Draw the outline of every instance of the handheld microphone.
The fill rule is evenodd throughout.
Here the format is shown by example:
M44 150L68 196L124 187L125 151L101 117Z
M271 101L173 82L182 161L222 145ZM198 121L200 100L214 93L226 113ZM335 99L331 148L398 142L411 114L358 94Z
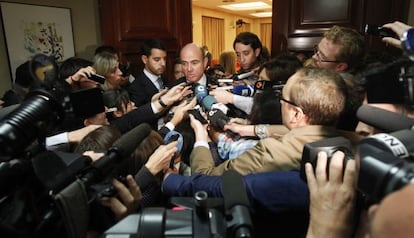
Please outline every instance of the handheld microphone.
M130 157L130 156L135 150L142 141L148 136L152 129L150 125L146 123L142 123L130 131L125 134L116 141L115 141L113 145L103 157L95 161L92 165L94 169L83 177L86 184L89 185L95 182L101 178L105 177L105 175L109 174L112 169L114 164L118 164Z
M243 73L239 74L234 76L233 79L235 81L242 80L251 76L255 74L255 72L253 71L249 71L251 72Z
M235 140L236 140L240 139L240 135L230 130L224 130L224 126L230 121L229 117L226 116L224 112L218 109L213 109L209 111L208 116L209 122L210 120L210 125L213 127L223 131L226 133Z
M207 88L203 85L199 84L194 84L193 88L193 92L194 92L197 98L197 102L200 103L201 103L204 98L209 95Z
M357 116L360 121L370 125L379 129L385 132L391 132L406 129L412 129L414 124L414 120L400 113L393 112L372 106L367 105L363 105L358 108L357 112Z
M252 86L248 85L234 85L233 88L232 92L235 94L242 96L247 96L252 97L254 94L254 88Z

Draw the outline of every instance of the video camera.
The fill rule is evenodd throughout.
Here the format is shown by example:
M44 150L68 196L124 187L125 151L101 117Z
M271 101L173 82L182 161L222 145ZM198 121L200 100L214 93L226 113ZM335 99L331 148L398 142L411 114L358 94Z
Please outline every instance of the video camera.
M98 99L102 100L99 88L80 90L72 95L62 93L63 88L56 84L57 67L52 57L41 55L35 55L30 62L30 69L32 77L37 77L31 91L23 102L11 112L7 111L0 119L0 189L0 215L3 219L0 223L0 237L51 237L63 234L67 237L84 237L89 221L89 206L101 192L97 187L115 173L132 153L138 145L151 131L151 127L146 124L141 124L118 139L102 158L94 162L88 157L77 154L46 150L44 144L44 138L61 124L68 112L77 113L81 109L75 107L75 100L88 105ZM83 96L94 96L89 99Z
M358 146L357 154L354 157L351 152L350 142L346 139L342 137L337 137L306 144L303 151L301 167L301 178L306 182L306 176L304 170L305 162L311 162L315 170L317 154L321 151L325 151L328 155L328 166L332 155L339 150L345 152L344 168L347 160L356 158L359 162L360 168L358 182L358 189L366 198L366 202L371 203L377 203L388 194L396 190L409 183L414 183L414 165L413 161L414 157L414 130L407 129L388 134L384 133L375 134L362 139ZM327 173L329 173L328 167L327 165Z
M147 237L159 238L164 237L195 237L199 238L208 237L253 237L253 227L250 215L249 207L249 203L242 179L241 175L234 171L230 170L223 173L223 198L209 198L207 193L203 191L196 192L193 198L189 197L175 197L171 198L171 203L177 205L179 209L173 210L159 207L145 208L138 214L129 215L118 223L105 232L103 237Z

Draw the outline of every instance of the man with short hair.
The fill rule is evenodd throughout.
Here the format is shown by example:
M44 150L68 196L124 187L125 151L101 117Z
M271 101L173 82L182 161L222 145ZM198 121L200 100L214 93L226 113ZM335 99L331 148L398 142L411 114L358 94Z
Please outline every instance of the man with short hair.
M128 92L130 96L131 101L133 101L138 107L147 103L151 101L152 96L157 93L163 89L166 82L162 77L165 71L166 67L166 57L167 55L166 48L160 40L156 39L150 39L144 41L141 48L141 59L145 66L142 71L131 84L128 88Z
M180 58L182 66L182 70L184 75L184 77L174 82L174 84L185 82L190 83L197 83L203 85L207 87L210 82L205 73L206 68L208 63L208 59L205 55L201 47L194 43L189 43L182 48L180 52Z
M320 42L315 46L312 58L312 66L319 68L331 69L339 73L345 73L354 74L359 68L363 61L365 53L365 40L363 36L354 29L335 25L325 32Z

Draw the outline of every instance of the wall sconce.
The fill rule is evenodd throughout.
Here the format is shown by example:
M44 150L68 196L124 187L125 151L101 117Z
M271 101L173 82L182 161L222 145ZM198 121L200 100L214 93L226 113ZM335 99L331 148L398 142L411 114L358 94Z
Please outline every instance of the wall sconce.
M238 19L236 22L236 26L238 27L242 27L242 25L248 23L246 22L242 19Z

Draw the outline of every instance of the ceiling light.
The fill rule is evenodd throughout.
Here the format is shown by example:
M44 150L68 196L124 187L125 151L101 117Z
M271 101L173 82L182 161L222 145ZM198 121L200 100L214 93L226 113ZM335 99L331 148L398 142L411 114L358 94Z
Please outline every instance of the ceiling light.
M252 13L248 15L251 15L257 17L270 17L272 16L272 12L260 12L256 13Z
M219 7L234 11L252 10L256 10L263 9L271 8L271 6L263 2L259 2L261 1L257 2L252 2L235 4L221 5Z

